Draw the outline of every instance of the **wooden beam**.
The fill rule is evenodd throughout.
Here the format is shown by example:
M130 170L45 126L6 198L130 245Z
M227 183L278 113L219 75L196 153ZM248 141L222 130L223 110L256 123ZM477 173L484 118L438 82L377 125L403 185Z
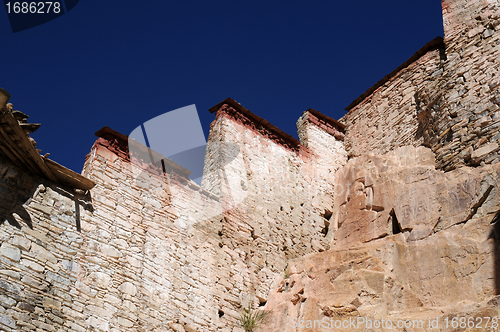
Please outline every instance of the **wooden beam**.
M0 110L3 109L9 100L11 96L5 89L1 88L0 89Z
M95 183L89 179L61 165L56 162L45 157L42 157L46 164L59 180L61 184L70 186L71 187L85 190L89 190L95 186Z
M15 156L15 158L10 160L20 168L26 168L30 171L39 174L41 174L39 170L33 162L29 158L25 158L20 154L19 150L18 145L9 134L8 135L1 125L0 128L0 134L3 138L3 146L7 148L11 152L11 156Z
M84 190L88 190L94 187L95 183L89 179L51 160L40 155L22 126L27 127L38 127L38 124L20 124L11 112L3 106L0 110L0 150L17 166L30 172L44 176L56 184L60 184ZM0 104L6 95L2 94L2 89L0 89Z
M0 148L5 155L17 166L23 169L26 168L17 158L10 150L10 149L2 144L0 144Z
M24 132L17 121L11 113L5 113L4 118L10 127L13 129L15 137L19 139L18 147L35 163L38 168L47 178L56 183L60 183L59 182L52 172L44 162L44 161L28 138L28 137Z

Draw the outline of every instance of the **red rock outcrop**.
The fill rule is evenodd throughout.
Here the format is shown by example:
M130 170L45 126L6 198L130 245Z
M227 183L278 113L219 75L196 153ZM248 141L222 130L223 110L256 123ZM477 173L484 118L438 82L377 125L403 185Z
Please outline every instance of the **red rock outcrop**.
M499 190L500 168L497 164L480 168L462 168L446 173L435 169L434 154L427 148L404 147L382 156L368 155L353 159L337 172L333 228L330 235L335 240L332 249L321 253L309 255L289 263L289 271L277 280L266 308L272 310L271 318L266 325L265 331L309 331L306 324L318 331L336 327L335 322L350 321L345 330L370 330L365 323L383 320L393 326L373 330L402 330L398 323L415 321L417 325L405 330L419 330L421 321L425 328L437 319L438 331L452 330L451 319L487 317L497 317L499 256L497 231L500 207Z

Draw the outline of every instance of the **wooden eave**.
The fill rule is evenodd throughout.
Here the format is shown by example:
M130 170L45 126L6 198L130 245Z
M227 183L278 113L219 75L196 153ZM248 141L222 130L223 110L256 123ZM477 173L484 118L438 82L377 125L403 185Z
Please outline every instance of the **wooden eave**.
M3 89L0 89L0 104L2 107L0 111L0 150L19 168L42 176L57 184L64 185L79 189L88 190L95 186L94 182L83 176L47 158L40 155L28 136L21 127L6 104L11 95Z

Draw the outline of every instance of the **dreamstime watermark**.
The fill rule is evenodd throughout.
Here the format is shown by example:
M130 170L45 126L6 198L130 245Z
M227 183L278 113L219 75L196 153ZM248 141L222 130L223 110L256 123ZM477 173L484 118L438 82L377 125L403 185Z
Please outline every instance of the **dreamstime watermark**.
M218 215L242 202L247 195L245 165L241 160L239 144L226 142L224 137L207 144L195 104L164 113L145 122L133 130L129 136L129 153L132 163L135 180L145 187L153 187L159 185L164 185L155 180L150 173L151 168L166 175L166 185L170 187L174 185L169 174L176 177L176 185L187 186L189 181L193 181L202 188L218 197L207 206L190 205L185 213L193 215L198 222Z

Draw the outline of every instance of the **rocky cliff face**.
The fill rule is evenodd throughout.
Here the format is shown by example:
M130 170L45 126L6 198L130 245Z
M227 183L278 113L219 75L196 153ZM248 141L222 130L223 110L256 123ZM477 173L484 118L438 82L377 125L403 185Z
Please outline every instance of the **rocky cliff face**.
M465 223L480 213L495 213L499 203L495 198L496 167L476 168L463 168L445 173L435 168L434 155L431 150L423 147L402 147L383 156L367 155L353 159L337 173L336 184L334 229L333 227L335 245L344 247L350 245L367 242L393 234L403 232L407 235L408 241L419 240L457 224Z
M497 299L500 256L497 219L500 213L500 193L497 187L500 179L500 166L495 165L478 168L462 168L446 173L436 169L432 152L426 148L402 147L382 156L368 155L352 159L337 172L333 230L334 246L328 251L309 255L289 263L289 271L276 281L267 308L273 312L266 326L266 331L308 331L306 324L317 324L316 328L334 328L335 322L351 321L345 330L367 330L366 321L383 321L393 325L393 330L402 330L397 322L417 321L428 327L429 321L438 321L439 331L452 330L451 322L454 317L498 317Z

